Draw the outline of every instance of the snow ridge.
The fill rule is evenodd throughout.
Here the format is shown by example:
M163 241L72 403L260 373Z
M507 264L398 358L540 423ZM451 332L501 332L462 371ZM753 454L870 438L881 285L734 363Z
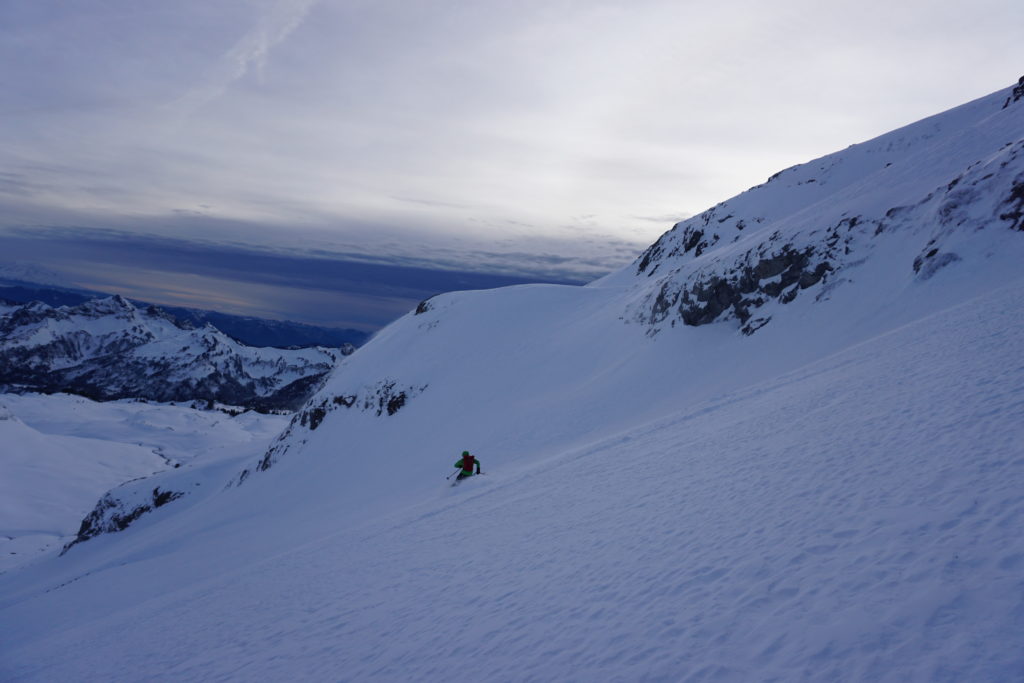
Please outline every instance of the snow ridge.
M847 273L864 263L876 249L892 250L893 233L908 233L919 251L908 266L924 280L959 260L956 235L987 229L1024 229L1024 175L1021 107L1000 110L1001 92L933 118L774 175L768 182L674 226L640 257L634 267L643 291L628 316L655 331L677 323L693 326L734 319L745 334L751 334L770 322L773 310L803 295L822 301L851 277Z

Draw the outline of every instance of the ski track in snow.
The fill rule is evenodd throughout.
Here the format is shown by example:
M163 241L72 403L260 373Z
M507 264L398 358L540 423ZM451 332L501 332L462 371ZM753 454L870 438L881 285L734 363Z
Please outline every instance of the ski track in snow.
M492 474L445 490L441 498L337 534L230 574L177 590L9 653L13 680L133 680L140 671L150 680L732 681L908 680L1005 681L1024 679L1024 650L1008 634L1024 634L1024 390L1023 289L1019 284L996 297L947 311L763 384L694 406L675 416L565 455L555 464L512 475ZM88 580L117 584L117 571Z

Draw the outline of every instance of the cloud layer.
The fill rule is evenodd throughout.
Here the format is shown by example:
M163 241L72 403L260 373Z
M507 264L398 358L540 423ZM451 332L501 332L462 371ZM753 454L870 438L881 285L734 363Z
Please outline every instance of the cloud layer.
M321 253L253 248L247 246L142 235L131 236L119 231L79 229L13 230L0 234L0 250L5 260L45 265L52 273L46 281L59 277L68 286L118 294L162 304L211 309L229 313L275 319L285 319L327 326L373 331L415 307L419 301L447 291L481 289L544 281L563 284L583 284L580 279L507 274L441 267L428 259L369 257L359 254ZM17 277L15 268L1 269L11 277Z

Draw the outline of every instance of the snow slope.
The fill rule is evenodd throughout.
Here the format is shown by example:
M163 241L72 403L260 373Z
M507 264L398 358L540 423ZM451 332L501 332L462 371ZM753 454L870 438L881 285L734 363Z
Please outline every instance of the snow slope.
M993 239L977 239L976 231L1024 230L1024 179L1021 175L1024 140L1020 140L1024 105L996 93L847 149L780 172L765 183L676 225L643 254L636 267L608 276L603 284L632 284L640 299L630 307L630 317L657 330L681 322L692 326L736 318L747 335L770 323L781 307L799 298L828 299L836 289L883 271L889 277L870 299L878 302L904 283L891 278L902 271L896 260L887 268L863 268L864 264L883 257L910 263L916 279L923 280L963 260L984 259Z
M282 680L826 680L1014 680L1024 673L1019 637L1024 621L1024 540L1024 452L1023 282L924 319L786 375L683 408L676 415L564 453L539 467L515 469L495 463L490 475L453 489L440 486L404 509L354 524L321 519L302 546L286 539L290 522L265 514L221 534L214 528L182 550L182 532L168 521L148 538L128 530L100 569L54 592L3 605L4 622L24 625L4 645L8 675L15 680ZM232 559L238 545L260 549L242 561ZM260 536L221 544L246 528Z
M148 477L152 474L198 461L203 465L243 448L243 458L259 452L287 420L281 416L248 414L232 418L223 413L195 410L187 407L127 402L97 403L81 397L65 395L7 395L0 395L0 540L0 571L5 571L47 553L54 553L73 538L85 516L105 492L128 481Z
M6 569L72 536L85 513L92 507L96 498L108 489L129 479L149 475L165 467L164 461L151 450L135 444L113 443L108 440L43 434L24 423L0 402L0 441L3 445L0 463L0 569Z
M15 625L0 643L0 671L11 680L708 680L1010 681L1024 679L1024 534L1024 272L1024 236L1013 216L1024 173L1024 105L1001 92L902 130L888 160L906 182L897 193L894 177L856 161L874 142L831 156L831 167L849 169L831 193L774 181L732 201L769 227L688 246L703 218L676 228L634 266L585 288L532 286L437 296L347 358L263 456L239 470L194 468L209 494L170 503L123 531L78 544L60 559L0 577L0 625ZM463 448L478 454L486 475L451 488L444 480ZM945 212L959 184L972 190ZM979 158L995 164L973 177Z

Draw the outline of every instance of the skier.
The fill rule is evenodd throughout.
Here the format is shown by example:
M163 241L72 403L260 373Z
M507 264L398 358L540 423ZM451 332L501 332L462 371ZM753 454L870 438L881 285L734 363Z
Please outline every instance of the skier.
M478 459L467 451L462 451L462 457L455 463L454 467L462 469L456 478L456 482L474 475L474 464L475 466L475 474L481 474L480 463Z

